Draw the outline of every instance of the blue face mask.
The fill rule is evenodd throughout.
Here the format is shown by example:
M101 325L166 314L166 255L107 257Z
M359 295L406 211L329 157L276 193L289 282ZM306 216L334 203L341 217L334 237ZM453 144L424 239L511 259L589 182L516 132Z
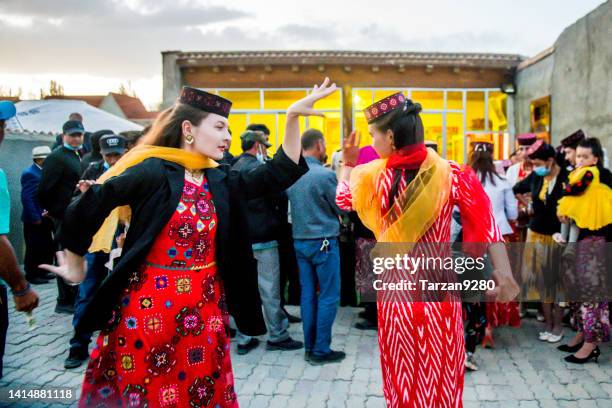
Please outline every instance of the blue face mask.
M105 161L103 164L103 168L106 170L110 169L110 167L111 167L109 163Z
M70 150L77 151L81 149L82 147L82 145L77 146L79 147L74 147L68 144L69 143L64 143L63 146L68 149Z
M547 176L550 172L550 169L545 166L539 166L534 168L534 171L536 175L543 177Z

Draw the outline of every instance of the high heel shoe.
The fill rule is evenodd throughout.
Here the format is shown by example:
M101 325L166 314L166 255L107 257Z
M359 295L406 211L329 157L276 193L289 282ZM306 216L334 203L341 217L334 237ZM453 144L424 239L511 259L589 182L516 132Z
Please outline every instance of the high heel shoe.
M579 364L583 364L588 362L592 359L596 362L598 362L598 359L601 353L599 348L596 346L593 350L587 357L583 358L578 358L573 355L573 354L566 357L565 356L565 361L570 363Z
M585 342L581 342L573 346L565 345L561 345L557 347L557 349L563 352L567 352L574 353L578 351L582 346L584 343Z
M485 334L481 343L481 346L484 348L494 348L494 343L493 336L491 332L485 332Z

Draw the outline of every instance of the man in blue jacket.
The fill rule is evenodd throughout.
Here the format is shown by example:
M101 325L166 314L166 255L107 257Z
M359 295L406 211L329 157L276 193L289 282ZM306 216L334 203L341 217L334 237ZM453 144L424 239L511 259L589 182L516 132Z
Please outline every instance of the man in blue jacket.
M32 153L33 164L24 170L21 176L21 186L22 218L26 250L24 260L24 267L27 280L32 284L44 284L54 277L49 273L39 268L39 264L53 264L54 248L52 232L53 224L50 218L42 210L38 200L37 193L41 178L43 162L51 153L51 149L47 146L38 146L33 148Z

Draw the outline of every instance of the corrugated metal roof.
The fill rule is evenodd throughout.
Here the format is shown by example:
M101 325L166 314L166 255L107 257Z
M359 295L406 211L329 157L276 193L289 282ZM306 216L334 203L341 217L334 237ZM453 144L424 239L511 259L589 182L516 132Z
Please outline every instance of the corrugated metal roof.
M342 65L419 66L427 65L461 67L490 68L513 68L526 58L515 54L475 53L412 52L394 52L390 51L380 52L354 51L228 51L218 52L196 51L192 52L182 51L166 52L164 54L176 54L178 63L182 66L217 66L240 65Z

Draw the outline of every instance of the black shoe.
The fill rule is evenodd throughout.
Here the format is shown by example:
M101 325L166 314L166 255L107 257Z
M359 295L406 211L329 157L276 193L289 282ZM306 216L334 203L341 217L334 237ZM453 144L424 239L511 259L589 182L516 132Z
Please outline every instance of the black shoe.
M251 338L249 342L247 344L243 345L238 344L237 347L237 354L240 355L244 355L246 354L259 345L259 340L256 338Z
M58 303L55 308L55 313L70 314L74 314L75 309L74 306L75 305L62 305Z
M377 324L371 322L367 320L363 320L356 323L354 325L355 328L361 330L377 330Z
M64 368L69 369L80 367L83 363L89 359L89 355L87 350L80 347L73 347L69 349L69 354L64 363Z
M302 319L296 316L294 316L290 314L283 308L283 312L284 312L288 319L289 323L301 323L302 321Z
M312 354L311 351L305 351L304 356L304 360L307 362L309 362Z
M309 363L313 365L323 365L323 364L339 362L345 358L346 354L341 351L333 351L333 350L328 353L324 355L320 355L312 354L310 356Z
M583 358L578 358L573 355L574 354L568 356L563 359L567 362L577 364L583 364L589 362L592 358L596 363L601 353L599 348L596 346L593 350L587 357Z
M301 349L303 346L303 342L294 340L289 337L285 340L276 342L267 341L266 350L281 350L281 351Z
M557 347L557 349L563 352L569 352L573 353L578 351L582 346L584 343L584 341L573 346L565 345L561 345Z
M35 285L45 284L49 282L49 280L39 277L26 277L26 279L30 284Z

